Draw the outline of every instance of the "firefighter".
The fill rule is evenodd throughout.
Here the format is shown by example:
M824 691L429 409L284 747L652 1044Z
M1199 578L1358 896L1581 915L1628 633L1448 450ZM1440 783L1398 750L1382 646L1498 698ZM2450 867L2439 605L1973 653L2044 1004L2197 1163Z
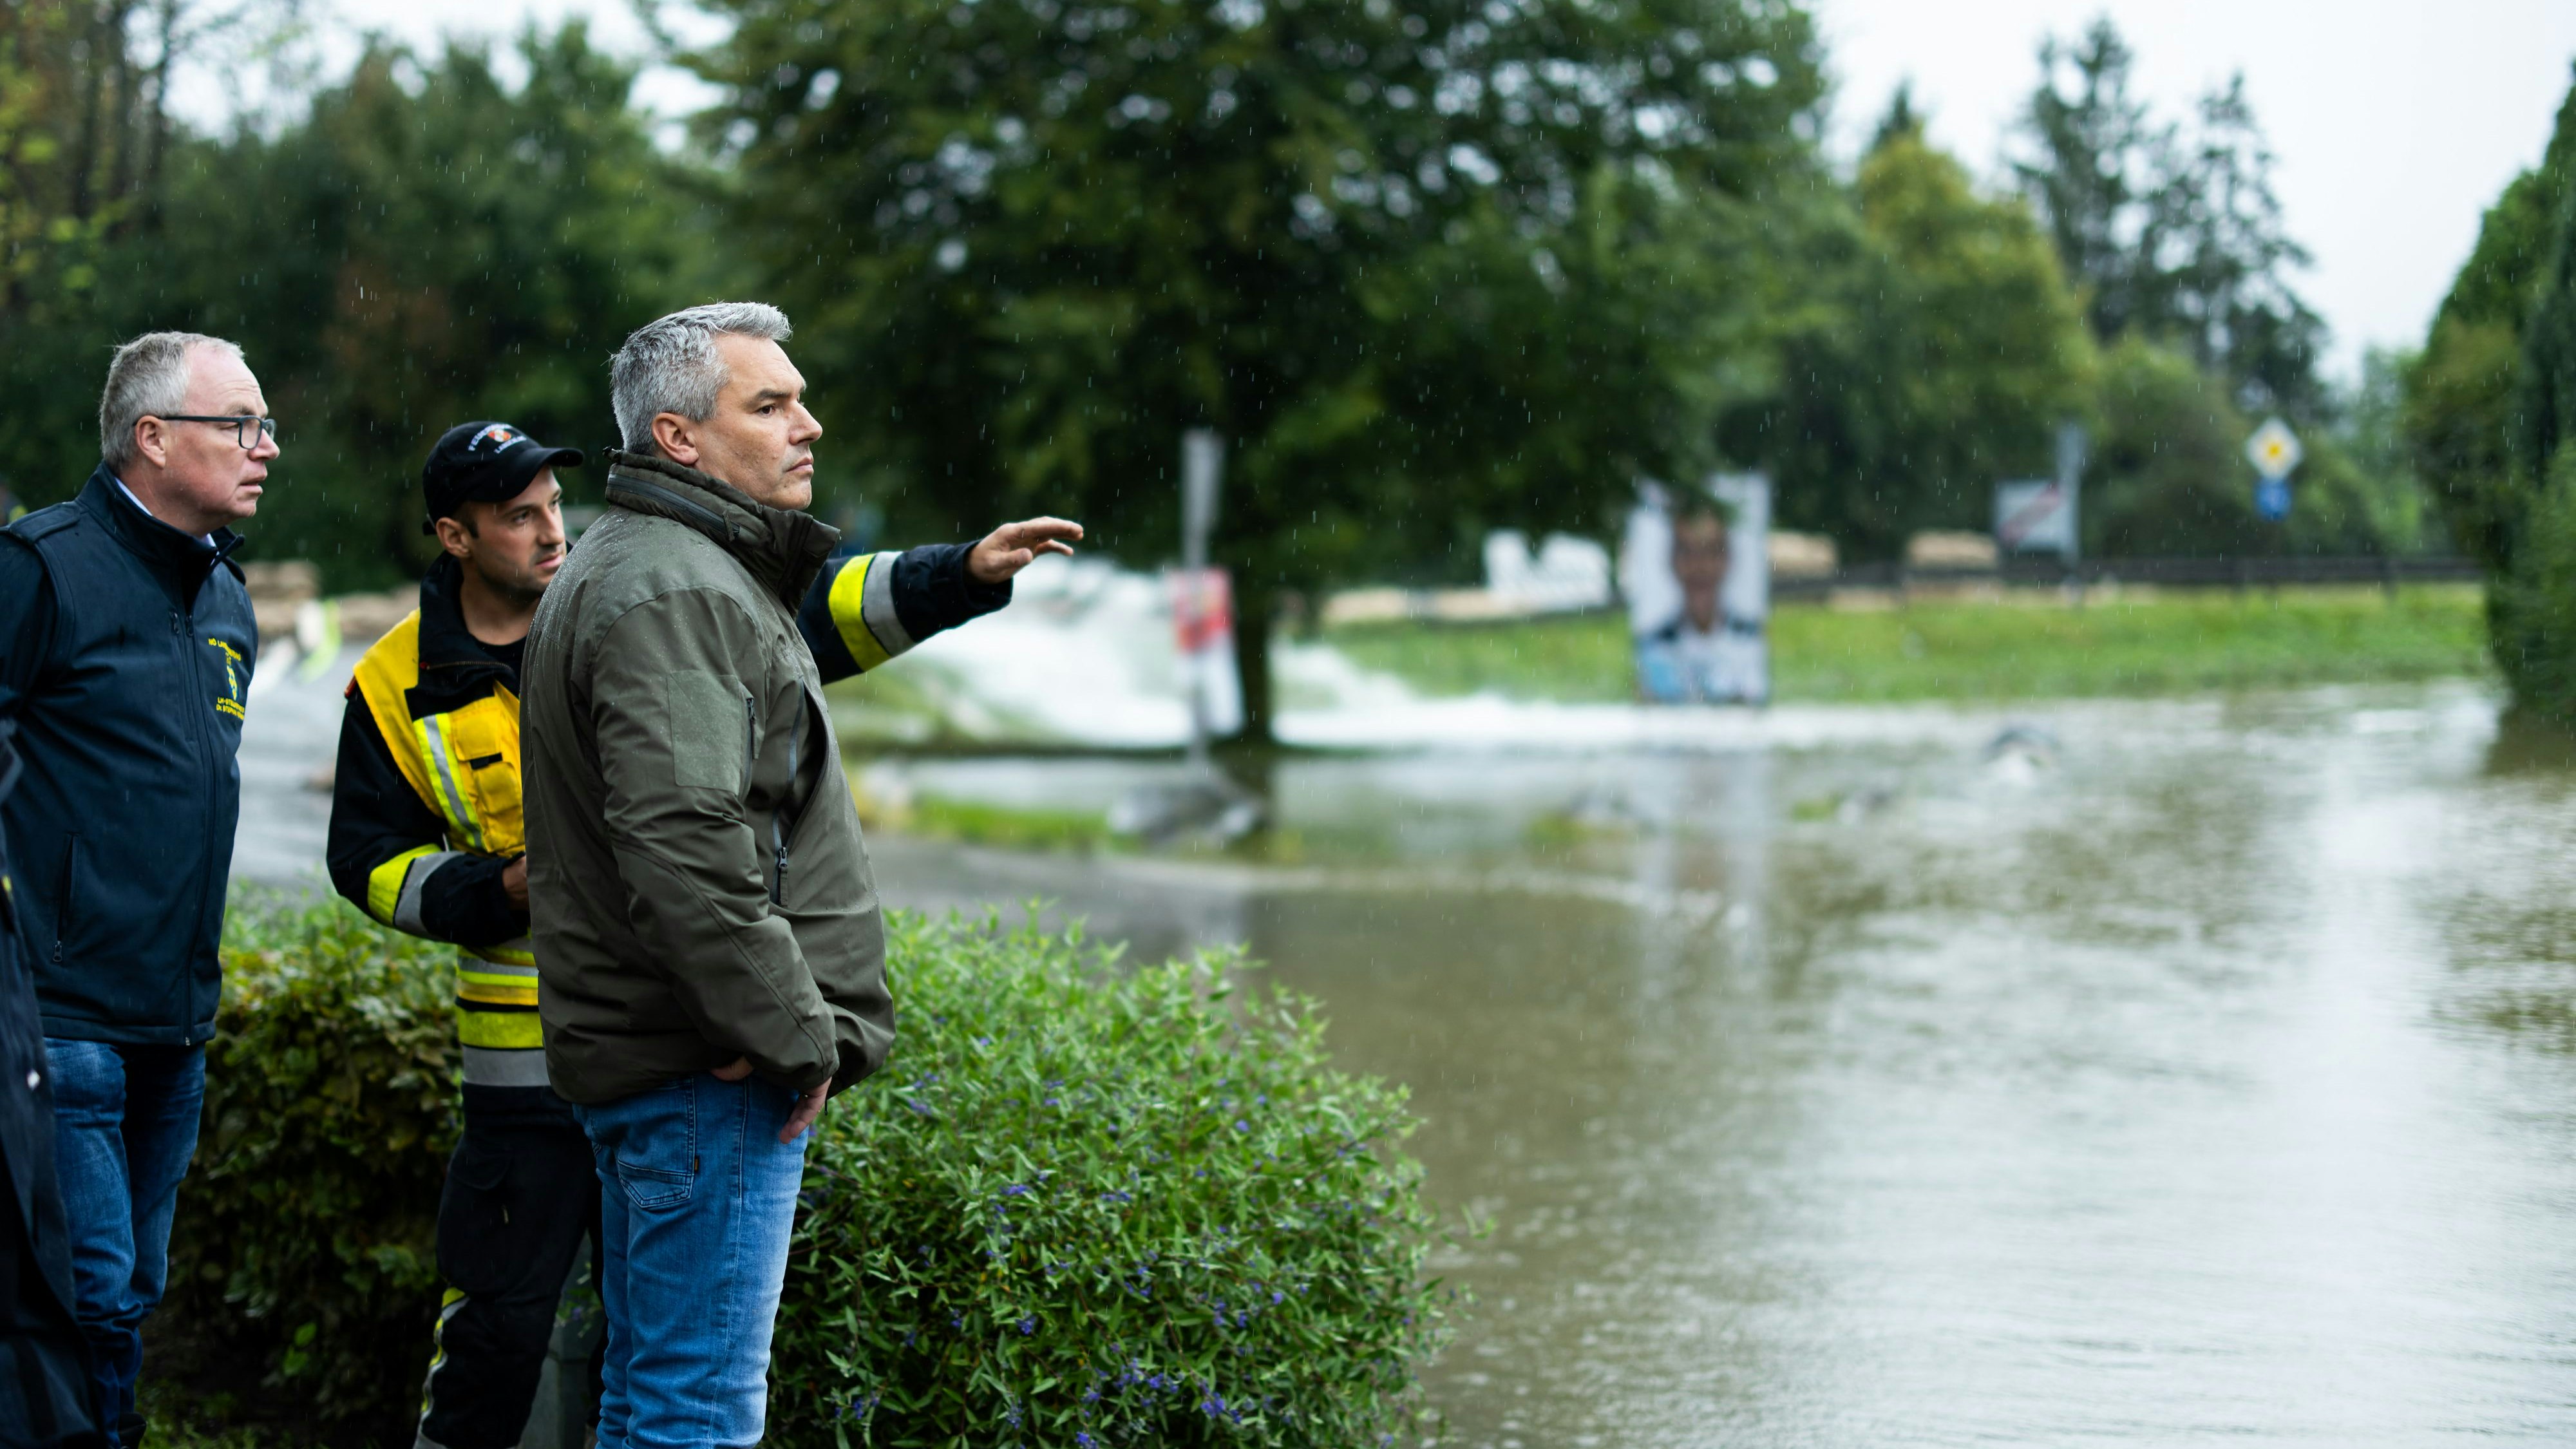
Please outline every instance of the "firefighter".
M427 531L443 549L421 583L421 605L363 655L347 691L327 856L334 887L380 923L459 947L454 996L463 1058L463 1127L438 1208L437 1257L444 1284L418 1437L430 1449L500 1449L518 1443L531 1409L561 1293L586 1233L596 1241L600 1191L591 1148L569 1105L549 1087L538 1013L520 804L519 679L521 656L539 601L569 549L555 470L583 465L580 451L546 446L510 424L477 420L446 431L423 467ZM931 545L900 553L835 554L805 596L797 622L826 682L872 668L929 636L1008 603L1010 584L979 584L965 569L972 545Z

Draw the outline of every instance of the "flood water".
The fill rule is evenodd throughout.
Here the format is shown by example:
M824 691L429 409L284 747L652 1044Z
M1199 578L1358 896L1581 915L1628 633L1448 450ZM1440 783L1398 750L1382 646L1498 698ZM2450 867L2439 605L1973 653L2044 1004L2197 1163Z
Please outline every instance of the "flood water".
M1237 940L1325 1010L1340 1064L1410 1085L1434 1198L1495 1225L1437 1262L1475 1300L1427 1382L1456 1442L1472 1446L1710 1446L2576 1443L2576 774L2566 742L2500 734L2491 693L2455 684L2198 700L2064 703L2013 710L1777 709L1764 716L1426 701L1291 720L1306 735L1375 751L1289 757L1270 779L1282 836L1270 859L1019 855L878 834L870 843L887 901L928 909L1042 898L1144 954ZM328 805L309 780L334 739L346 662L306 680L274 670L246 731L242 876L311 880ZM869 789L1096 809L1172 765L1080 757L870 762Z
M1147 953L1236 939L1326 1010L1341 1064L1410 1084L1434 1197L1497 1225L1439 1262L1476 1300L1428 1384L1458 1443L1500 1446L2181 1443L2418 1445L2456 1440L2576 1443L2576 782L2557 748L2500 738L2492 697L2466 684L2217 700L2067 704L1999 712L1837 711L1825 729L1784 726L1647 749L1454 748L1286 761L1273 777L1288 863L1030 857L881 837L873 846L888 901L927 907L1043 896ZM912 790L1053 805L1101 804L1152 766L1004 758L893 766Z

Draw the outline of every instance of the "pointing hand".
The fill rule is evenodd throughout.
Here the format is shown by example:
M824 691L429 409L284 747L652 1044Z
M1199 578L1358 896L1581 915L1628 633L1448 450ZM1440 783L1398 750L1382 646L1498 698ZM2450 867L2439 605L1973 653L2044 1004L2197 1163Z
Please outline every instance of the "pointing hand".
M967 572L976 582L988 585L1006 582L1043 554L1073 554L1069 541L1083 538L1083 527L1078 523L1049 516L1002 525L974 546L966 563Z

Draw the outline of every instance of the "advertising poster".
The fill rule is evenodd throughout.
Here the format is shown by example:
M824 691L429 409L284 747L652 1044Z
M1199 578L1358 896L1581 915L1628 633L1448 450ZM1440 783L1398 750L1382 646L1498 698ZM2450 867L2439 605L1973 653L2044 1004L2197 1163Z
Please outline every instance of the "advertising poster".
M1747 474L1714 476L1698 488L1643 483L1624 532L1619 571L1635 645L1638 696L1646 702L1670 704L1766 704L1769 694L1767 623L1770 599L1768 544L1771 492L1767 476Z
M1198 715L1201 738L1222 738L1242 729L1243 721L1241 688L1233 648L1233 610L1229 575L1222 567L1178 568L1167 572L1181 684Z

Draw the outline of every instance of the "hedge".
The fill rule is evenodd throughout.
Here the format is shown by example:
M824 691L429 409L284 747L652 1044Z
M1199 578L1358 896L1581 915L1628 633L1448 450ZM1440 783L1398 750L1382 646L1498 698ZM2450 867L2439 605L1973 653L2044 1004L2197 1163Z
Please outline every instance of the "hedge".
M1418 1408L1417 1366L1445 1339L1447 1294L1422 1272L1436 1233L1416 1165L1397 1146L1415 1125L1400 1089L1331 1068L1314 1002L1282 991L1236 991L1243 963L1225 953L1132 968L1073 930L889 913L889 957L902 1016L888 1071L835 1103L812 1148L774 1350L770 1435L787 1445L1384 1444ZM438 1287L431 1249L437 1193L456 1126L448 951L386 932L343 904L237 898L226 944L227 999L209 1061L206 1130L174 1231L173 1311L257 1349L271 1384L296 1390L326 1420L382 1433L414 1413Z
M454 949L385 931L345 904L251 890L235 894L227 924L218 1035L209 1046L200 1146L181 1191L172 1237L170 1314L196 1339L230 1344L229 1358L256 1357L274 1387L289 1389L322 1421L389 1433L416 1412L440 1287L434 1259L435 1208L459 1124L453 1002Z
M888 946L907 1014L887 1078L838 1110L813 1153L773 1361L772 1436L785 1444L1374 1445L1409 1417L1417 1364L1442 1337L1441 1299L1421 1271L1434 1232L1416 1165L1390 1149L1413 1125L1400 1091L1331 1070L1312 1002L1274 991L1228 1006L1230 958L1213 955L1117 973L1079 937L896 917Z

